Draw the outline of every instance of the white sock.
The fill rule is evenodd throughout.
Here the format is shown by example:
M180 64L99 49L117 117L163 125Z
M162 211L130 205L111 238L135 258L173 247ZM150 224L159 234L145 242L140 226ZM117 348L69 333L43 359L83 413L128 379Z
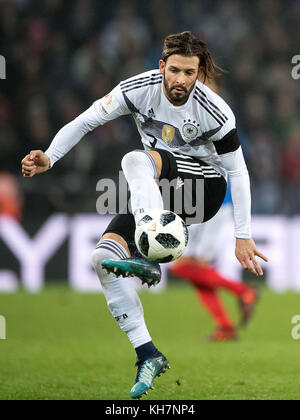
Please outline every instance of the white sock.
M108 307L114 317L118 323L122 331L126 333L134 348L138 347L152 340L145 323L144 318L144 313L140 299L134 287L129 279L121 277L117 278L113 273L108 274L107 271L102 268L101 263L106 259L124 259L129 257L126 251L118 242L108 239L101 242L94 251L92 257L94 267L102 286L105 297L107 301Z
M157 174L157 170L155 162L152 156L148 153L144 151L139 150L137 151L133 151L125 155L122 161L122 168L130 189L131 195L131 205L136 224L142 219L149 209L156 209L163 210L163 200L158 186L156 182Z

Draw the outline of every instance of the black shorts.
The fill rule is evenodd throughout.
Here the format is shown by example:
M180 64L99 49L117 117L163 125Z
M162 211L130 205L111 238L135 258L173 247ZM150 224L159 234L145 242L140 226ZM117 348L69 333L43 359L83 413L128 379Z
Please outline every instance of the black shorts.
M164 201L164 208L168 210L174 211L188 224L200 223L208 221L217 213L223 202L225 197L227 185L225 178L221 175L212 167L206 163L198 159L180 154L159 149L150 149L159 153L162 159L162 171L159 180L162 186L160 188ZM134 234L135 232L135 222L132 214L119 214L111 222L104 233L115 233L120 235L128 244L131 251L135 248ZM164 180L167 180L166 185L171 185L166 193L164 187ZM196 209L193 214L192 209Z

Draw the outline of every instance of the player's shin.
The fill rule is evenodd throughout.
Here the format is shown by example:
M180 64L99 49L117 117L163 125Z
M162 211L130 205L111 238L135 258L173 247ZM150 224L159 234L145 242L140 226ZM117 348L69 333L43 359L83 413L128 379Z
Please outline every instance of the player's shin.
M135 218L135 222L138 223L144 216L147 210L152 209L156 209L163 210L163 200L158 186L156 182L157 172L155 161L149 153L142 151L134 151L125 155L122 161L122 168L130 189L131 195L131 202L132 212Z
M107 259L124 259L129 257L124 248L118 242L111 240L103 240L94 251L92 257L94 267L103 289L103 292L107 301L108 307L114 317L118 323L122 331L126 333L130 341L135 349L151 341L151 339L145 323L143 309L138 295L130 279L121 277L117 278L115 274L109 273L102 267L101 263Z

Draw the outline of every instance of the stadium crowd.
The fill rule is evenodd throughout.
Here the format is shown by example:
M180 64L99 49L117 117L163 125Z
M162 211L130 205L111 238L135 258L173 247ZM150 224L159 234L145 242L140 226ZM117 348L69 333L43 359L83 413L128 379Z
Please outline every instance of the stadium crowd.
M120 81L128 77L156 67L161 53L163 38L170 33L191 30L206 40L215 59L226 71L222 78L222 96L228 101L236 116L252 183L253 213L280 213L291 215L300 213L300 121L299 116L300 80L293 80L291 58L300 53L300 2L296 0L189 0L115 1L80 0L0 0L0 54L5 57L7 64L7 80L0 80L0 179L7 179L7 173L14 175L27 198L22 201L24 217L36 214L45 216L53 211L79 212L95 211L97 179L116 177L122 156L127 151L141 146L133 121L125 117L96 129L46 175L28 180L21 177L20 160L32 149L46 149L58 130L107 93ZM0 213L3 199L0 195Z

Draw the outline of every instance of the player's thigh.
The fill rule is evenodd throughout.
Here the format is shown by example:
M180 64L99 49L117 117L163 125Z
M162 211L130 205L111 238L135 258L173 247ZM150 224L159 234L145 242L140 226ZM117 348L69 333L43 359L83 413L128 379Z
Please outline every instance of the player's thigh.
M196 173L199 171L198 167L194 166L195 169L186 169L184 167L180 173L181 178L184 180L184 201L183 205L185 220L188 216L189 224L197 224L209 221L217 214L224 200L227 184L225 178L219 174L212 168L207 170L207 165L203 162L199 162L200 173ZM195 209L195 212L191 214L192 209Z
M161 191L164 202L165 208L178 214L185 221L189 224L196 224L208 221L216 214L221 206L225 196L227 184L225 179L212 167L206 163L198 159L177 153L159 149L153 149L149 152L154 153L160 156L161 168L159 179L169 181L169 185L165 184L166 192L161 185Z
M147 151L152 157L154 160L157 170L157 178L160 178L162 171L162 166L163 164L162 159L160 153L154 150Z
M126 251L130 255L136 250L134 238L135 230L135 223L133 215L128 213L129 214L120 214L115 216L106 229L101 238L100 241L101 242L106 239L114 240L120 244Z

